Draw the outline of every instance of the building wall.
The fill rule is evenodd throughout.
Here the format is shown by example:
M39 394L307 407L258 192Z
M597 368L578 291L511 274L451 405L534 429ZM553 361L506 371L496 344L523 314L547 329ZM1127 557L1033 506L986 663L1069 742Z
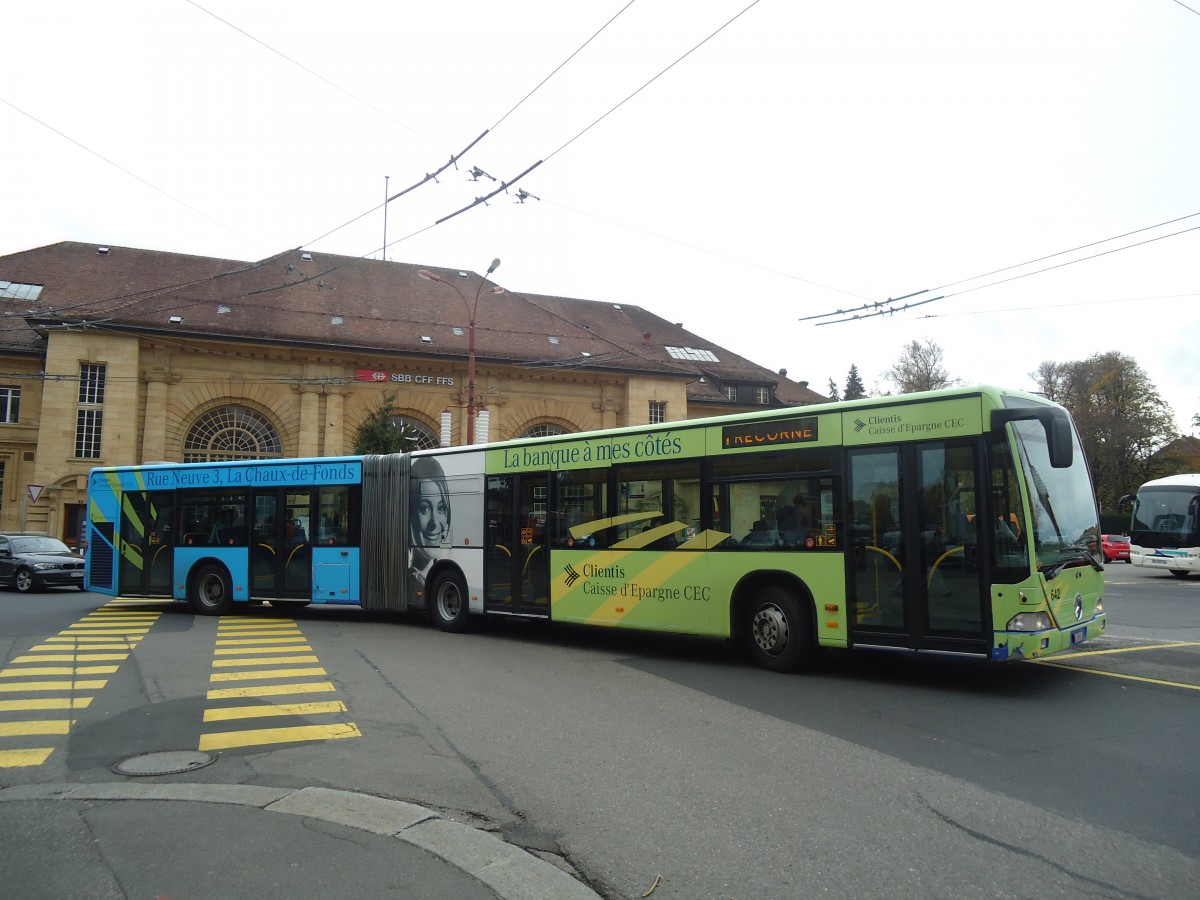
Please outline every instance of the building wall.
M391 393L398 413L423 422L437 436L443 409L452 412L452 444L462 444L466 433L467 361L369 357L346 353L181 338L171 342L91 330L49 332L44 383L32 378L23 387L20 425L0 427L0 458L6 462L0 528L18 528L26 483L47 485L39 502L25 504L25 528L68 538L71 506L86 502L86 474L92 467L182 460L188 432L205 413L233 404L251 408L278 430L284 456L329 456L353 453L353 435L359 423ZM668 420L687 418L686 384L682 380L613 373L490 365L477 368L476 401L489 409L491 442L519 436L538 424L552 424L573 432L648 422L649 400L666 401ZM76 414L79 408L79 373L82 362L106 365L103 436L100 459L75 459ZM385 372L385 382L354 380L359 369ZM30 375L40 367L31 360Z

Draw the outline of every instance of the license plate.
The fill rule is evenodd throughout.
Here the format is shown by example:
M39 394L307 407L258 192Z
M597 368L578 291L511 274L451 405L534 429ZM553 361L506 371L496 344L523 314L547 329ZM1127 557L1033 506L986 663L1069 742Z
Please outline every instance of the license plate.
M83 575L83 571L78 571L74 572L71 572L70 575L71 578L75 578L82 579Z
M1070 634L1072 635L1070 640L1072 645L1085 641L1087 636L1087 628L1082 628Z

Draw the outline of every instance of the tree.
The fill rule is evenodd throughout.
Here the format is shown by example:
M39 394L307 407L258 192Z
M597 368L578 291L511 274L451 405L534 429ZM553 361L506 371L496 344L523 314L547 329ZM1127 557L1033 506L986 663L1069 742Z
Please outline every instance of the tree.
M1135 360L1116 351L1092 355L1088 360L1064 363L1043 362L1032 376L1048 398L1065 406L1075 419L1102 510L1113 511L1120 497L1133 491L1143 482L1169 473L1172 457L1159 453L1177 438L1173 412Z
M865 387L859 374L856 364L852 363L848 372L847 379L843 396L843 400L853 400L862 398L867 396Z
M416 448L418 441L418 436L414 429L407 427L399 427L394 421L398 414L395 404L395 394L385 394L379 406L369 412L366 417L355 430L353 445L355 454L381 454L406 452Z
M943 349L930 339L926 338L923 344L915 339L905 346L903 354L897 362L882 376L895 385L900 394L944 388L960 383L960 379L952 379L943 367Z
M830 400L837 402L839 399L839 394L837 386L833 379L831 377L828 382L828 393Z

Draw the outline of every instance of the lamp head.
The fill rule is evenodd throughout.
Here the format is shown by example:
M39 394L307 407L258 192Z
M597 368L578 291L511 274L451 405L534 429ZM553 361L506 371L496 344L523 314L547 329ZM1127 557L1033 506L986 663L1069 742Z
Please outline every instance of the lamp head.
M502 261L498 258L494 258L488 269L486 274L489 275L493 273L499 266Z

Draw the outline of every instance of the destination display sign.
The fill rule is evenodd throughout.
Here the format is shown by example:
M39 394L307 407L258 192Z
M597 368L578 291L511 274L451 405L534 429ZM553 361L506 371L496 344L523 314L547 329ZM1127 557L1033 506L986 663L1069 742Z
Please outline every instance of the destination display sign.
M781 445L810 442L818 440L818 421L815 415L772 422L748 422L736 425L726 426L722 429L722 448L729 449Z

